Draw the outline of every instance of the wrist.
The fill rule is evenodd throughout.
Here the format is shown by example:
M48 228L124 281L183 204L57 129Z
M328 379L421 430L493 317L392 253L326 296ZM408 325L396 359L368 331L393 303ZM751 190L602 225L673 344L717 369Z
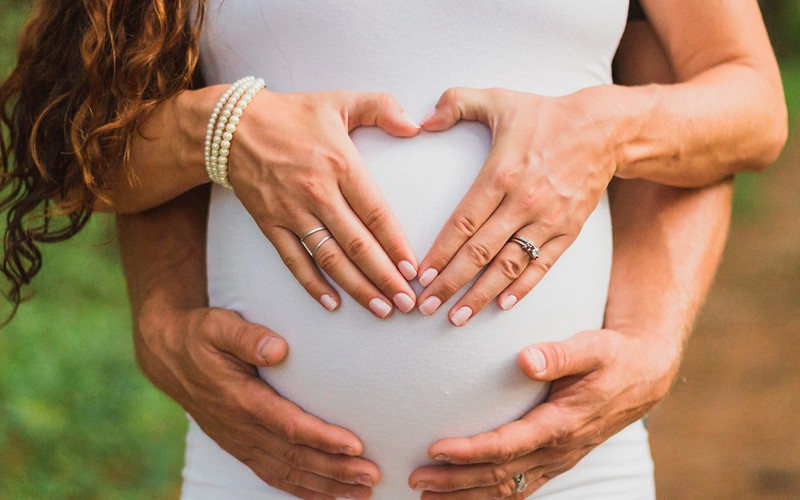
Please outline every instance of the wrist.
M229 86L225 85L217 85L194 90L186 91L179 95L176 101L176 110L178 134L179 139L176 149L178 153L178 162L183 176L195 186L209 182L208 174L205 167L204 154L204 148L205 136L209 119L219 99Z
M651 126L657 119L659 104L663 98L664 86L655 84L632 87L613 85L605 85L586 88L578 91L570 96L584 109L589 113L593 121L607 139L607 146L613 156L615 168L614 175L621 178L636 178L643 177L638 166L654 160L668 163L675 160L680 151L673 151L671 147L672 143L654 135Z

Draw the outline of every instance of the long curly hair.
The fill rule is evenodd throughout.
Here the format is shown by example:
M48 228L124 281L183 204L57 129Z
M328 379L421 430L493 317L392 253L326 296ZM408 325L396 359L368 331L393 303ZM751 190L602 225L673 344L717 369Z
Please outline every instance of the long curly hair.
M87 224L96 200L104 200L104 180L112 169L125 169L133 135L154 107L191 86L198 61L198 35L205 12L205 0L40 0L19 36L16 68L0 86L0 158L2 165L0 184L0 211L6 212L2 263L0 269L10 285L6 295L13 307L9 320L19 307L22 287L30 282L42 266L42 256L37 243L64 241L77 233Z

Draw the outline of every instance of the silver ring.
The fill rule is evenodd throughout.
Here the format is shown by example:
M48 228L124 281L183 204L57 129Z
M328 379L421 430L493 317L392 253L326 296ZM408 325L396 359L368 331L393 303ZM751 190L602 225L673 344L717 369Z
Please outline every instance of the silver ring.
M325 237L318 243L310 254L311 254L312 259L316 260L316 255L318 251L322 246L323 244L332 239L333 239L333 235L329 235Z
M307 238L312 235L316 233L321 231L326 230L326 228L322 226L321 226L310 230L302 235L299 240L304 243Z
M516 487L516 493L522 493L528 487L527 482L524 474L521 473L513 477Z
M520 245L527 254L531 260L538 260L540 255L540 250L538 246L533 242L523 237L518 237L514 236L509 239L509 242L514 242Z
M300 238L301 243L308 253L313 258L316 252L320 245L318 244L315 250L313 252L306 244L306 239L312 235L317 233L321 231L325 231L327 229L321 226L312 229L303 234Z

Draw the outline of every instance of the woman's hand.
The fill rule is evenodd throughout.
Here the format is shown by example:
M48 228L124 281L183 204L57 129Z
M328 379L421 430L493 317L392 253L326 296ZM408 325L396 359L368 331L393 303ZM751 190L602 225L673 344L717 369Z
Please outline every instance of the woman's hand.
M423 500L448 499L523 498L530 495L552 478L570 469L593 448L641 417L666 394L676 374L680 355L680 342L660 343L646 332L628 333L611 330L583 332L566 341L531 346L520 354L518 361L523 372L533 380L553 382L548 400L518 420L492 431L467 438L447 438L434 443L429 449L429 457L451 465L420 467L409 477L409 486L423 492ZM524 473L527 489L517 494L514 477Z
M488 265L487 270L447 313L452 323L460 327L496 297L501 308L508 310L531 290L576 238L586 220L597 205L616 169L615 153L608 145L604 124L596 122L581 96L547 97L501 89L477 89L453 88L445 92L437 104L434 114L421 124L428 131L447 130L460 120L480 121L491 128L493 140L492 149L473 185L452 214L420 266L420 283L427 287L418 299L422 314L431 314ZM519 243L508 241L513 236L531 240L540 250L539 258L533 260Z
M285 94L263 91L255 97L242 118L230 151L228 176L237 196L278 252L286 265L309 294L330 310L337 308L340 302L337 292L323 277L319 269L323 270L359 303L383 319L392 312L392 301L402 312L409 312L414 306L416 296L407 281L416 276L416 260L398 222L367 170L349 136L349 132L358 126L377 126L396 136L409 137L417 134L420 128L408 118L395 100L387 94L361 93L342 91ZM301 243L301 236L318 227L326 228L307 237L304 243L312 250L319 246L313 259Z

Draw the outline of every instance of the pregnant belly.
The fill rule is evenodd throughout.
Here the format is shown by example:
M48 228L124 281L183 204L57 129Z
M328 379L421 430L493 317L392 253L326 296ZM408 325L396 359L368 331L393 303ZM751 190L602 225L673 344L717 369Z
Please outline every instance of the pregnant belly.
M534 342L564 339L580 331L602 326L611 257L611 232L607 201L604 197L577 239L532 293L507 313L492 304L463 328L451 327L445 314L452 304L446 304L432 317L395 312L389 320L378 320L344 294L342 307L335 313L327 312L311 298L284 267L278 255L231 192L215 188L212 198L208 249L209 289L211 305L234 309L249 320L267 325L288 340L291 352L285 363L260 373L277 391L309 412L354 431L365 442L365 455L379 464L384 478L375 491L375 498L419 498L407 485L407 477L415 467L430 462L425 450L436 439L482 432L520 417L545 397L547 388L524 377L516 367L516 354L524 347ZM463 123L445 133L425 134L413 139L395 139L373 129L357 130L352 137L367 165L397 215L419 259L426 253L442 224L470 186L490 148L489 132L479 124Z

